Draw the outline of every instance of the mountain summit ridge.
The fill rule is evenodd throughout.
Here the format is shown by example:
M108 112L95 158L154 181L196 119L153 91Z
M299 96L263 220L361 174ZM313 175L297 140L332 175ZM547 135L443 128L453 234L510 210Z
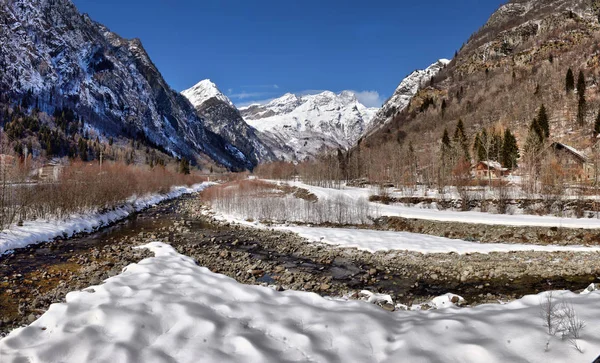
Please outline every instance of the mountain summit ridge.
M258 130L269 139L276 140L279 145L287 145L293 152L279 150L274 152L281 158L292 160L301 160L308 157L314 157L320 152L327 150L340 148L345 149L352 147L367 127L370 121L378 109L366 107L358 101L355 93L351 91L344 91L337 93L330 91L323 91L317 94L301 95L287 93L282 96L262 105L252 105L239 110L246 122Z

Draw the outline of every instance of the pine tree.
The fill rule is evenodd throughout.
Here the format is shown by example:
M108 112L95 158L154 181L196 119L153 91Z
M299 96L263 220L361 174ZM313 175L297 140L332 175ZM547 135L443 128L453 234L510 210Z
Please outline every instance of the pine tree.
M183 174L190 174L190 166L189 162L186 158L182 158L180 161L179 166L179 172Z
M448 133L447 129L444 129L444 132L442 138L442 147L452 148L451 147L451 142Z
M488 159L487 150L488 137L487 132L484 128L479 137L479 143L477 146L476 155L478 160L480 161L484 161Z
M549 132L549 121L546 109L544 105L542 104L539 110L537 118L537 127L539 127L540 128L542 132L540 134L542 141L548 138L549 138L550 133Z
M577 122L579 126L583 127L585 123L585 117L586 111L587 109L585 96L581 93L578 98L577 118Z
M577 88L577 93L581 96L585 95L586 87L585 77L583 72L584 71L580 70L578 77L576 90Z
M503 140L501 135L495 132L493 132L490 142L489 151L489 159L493 161L500 161L502 152L503 144Z
M519 157L519 151L516 139L514 135L509 131L511 130L507 128L505 131L504 136L502 152L502 158L501 162L503 166L509 169L515 169L517 166L517 160Z
M461 118L459 119L456 127L453 139L454 144L457 149L458 159L462 161L470 161L470 157L468 141L464 129L464 125Z
M583 127L585 123L586 105L585 93L586 89L585 77L583 71L580 71L578 77L577 86L578 100L577 117L577 121L579 126Z
M447 107L446 99L443 99L442 101L441 108L441 112L442 118L444 117L445 113L445 111Z
M532 152L536 153L543 144L544 140L544 132L540 126L537 118L534 118L530 126L525 146L526 152Z
M481 151L483 147L480 135L478 132L475 136L473 146L473 152L475 159L476 162L483 161L485 158L485 151L482 155L480 152Z
M572 91L573 91L575 87L574 80L574 76L572 71L571 68L569 68L566 75L566 92L567 94Z

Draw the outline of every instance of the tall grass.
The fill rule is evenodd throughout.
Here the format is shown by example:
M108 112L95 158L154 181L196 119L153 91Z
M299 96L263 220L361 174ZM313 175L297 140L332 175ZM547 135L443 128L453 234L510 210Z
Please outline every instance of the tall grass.
M369 224L377 213L365 198L357 201L341 196L330 199L325 199L316 201L297 198L278 189L272 184L258 180L248 180L211 187L201 193L202 200L211 206L215 211L245 219L268 222L289 222L323 224L329 223L341 225L358 224Z

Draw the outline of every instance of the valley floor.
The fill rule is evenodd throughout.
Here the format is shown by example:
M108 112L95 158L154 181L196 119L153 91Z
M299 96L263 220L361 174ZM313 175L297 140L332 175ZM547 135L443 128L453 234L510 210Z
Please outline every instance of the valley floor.
M597 246L479 243L413 233L301 226L270 226L239 220L214 219L192 195L156 206L129 221L90 236L26 247L0 258L0 322L0 331L8 332L18 325L30 325L13 331L0 341L1 362L38 361L42 362L119 361L169 362L202 361L278 362L285 361L348 362L376 361L447 362L513 361L536 362L591 361L600 353L598 305L600 292L573 294L594 282L599 274ZM574 340L563 323L549 335L539 314L547 290L553 290L554 300L587 324ZM470 307L457 308L450 292L463 296ZM322 199L338 191L310 189ZM148 249L156 256L148 258Z

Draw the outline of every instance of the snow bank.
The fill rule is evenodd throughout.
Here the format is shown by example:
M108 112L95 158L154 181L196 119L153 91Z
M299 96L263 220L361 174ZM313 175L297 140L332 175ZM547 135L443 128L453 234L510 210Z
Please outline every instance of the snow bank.
M132 196L124 205L103 213L94 213L79 215L73 215L69 218L65 220L56 219L52 220L42 220L25 222L23 226L13 226L9 229L0 232L0 254L4 254L16 248L21 248L29 245L48 241L61 236L69 237L76 233L93 230L125 218L131 214L166 200L179 197L181 195L200 191L215 183L202 183L196 184L191 187L173 187L169 193L165 194L152 194L141 197Z
M0 341L0 355L3 363L17 362L276 362L545 362L592 361L600 351L600 318L597 307L600 302L600 292L578 295L568 292L554 292L553 296L570 301L577 313L587 324L578 342L583 354L557 336L548 337L539 315L539 306L542 296L529 296L505 305L484 305L473 308L450 308L428 311L401 311L390 313L368 302L325 299L313 293L288 291L278 292L264 287L242 285L231 279L195 265L191 258L178 254L170 246L157 242L147 245L157 256L129 266L121 275L106 280L104 284L68 294L65 303L52 305L48 311L28 327L18 329Z
M585 252L600 252L600 247L542 245L485 243L470 242L463 240L406 232L384 231L360 229L295 226L281 226L274 229L291 231L309 240L345 247L353 247L370 252L400 250L405 250L424 253L445 253L454 252L459 254L472 253L527 251L550 252L566 251Z
M449 210L425 209L414 206L406 206L398 204L388 205L370 202L373 207L377 208L378 214L382 216L397 216L405 218L409 218L449 222L472 223L494 225L521 226L556 227L569 228L578 228L593 229L600 228L600 219L588 219L565 218L553 216L515 215L492 214L472 211L464 212ZM347 187L340 189L334 189L311 186L300 182L292 182L291 185L306 189L313 193L320 199L328 199L335 198L339 195L356 201L362 198L368 198L374 191L370 189Z
M449 253L453 252L459 254L478 253L532 251L541 252L559 252L563 251L582 252L600 252L600 247L592 247L572 245L565 246L524 244L492 243L482 243L409 232L386 231L351 228L338 228L288 225L268 226L256 221L248 222L236 216L221 213L217 213L212 216L216 219L250 227L294 232L312 242L319 242L347 248L355 248L374 253L380 251L409 251L423 253Z

